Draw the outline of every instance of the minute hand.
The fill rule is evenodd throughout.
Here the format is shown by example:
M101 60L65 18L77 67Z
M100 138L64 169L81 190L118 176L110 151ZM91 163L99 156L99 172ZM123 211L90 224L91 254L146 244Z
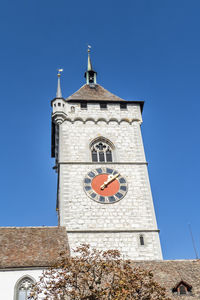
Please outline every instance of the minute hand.
M107 187L107 185L116 179L120 174L118 172L117 174L110 178L106 181L102 184L104 185L101 185L100 189L101 187L101 190L104 190L105 187Z

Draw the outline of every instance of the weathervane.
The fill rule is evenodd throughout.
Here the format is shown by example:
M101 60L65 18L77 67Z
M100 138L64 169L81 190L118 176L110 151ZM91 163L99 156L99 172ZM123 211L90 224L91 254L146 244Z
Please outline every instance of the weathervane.
M61 68L56 70L58 71L57 76L60 77L61 76L61 72L63 72L63 68L62 70Z
M91 49L91 45L88 45L88 53L90 53Z

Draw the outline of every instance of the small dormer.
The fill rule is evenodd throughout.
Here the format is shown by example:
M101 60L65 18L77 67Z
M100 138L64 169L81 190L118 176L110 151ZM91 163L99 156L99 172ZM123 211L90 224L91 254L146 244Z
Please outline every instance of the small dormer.
M193 287L184 281L180 281L172 290L173 293L179 295L187 295L191 294L192 288Z

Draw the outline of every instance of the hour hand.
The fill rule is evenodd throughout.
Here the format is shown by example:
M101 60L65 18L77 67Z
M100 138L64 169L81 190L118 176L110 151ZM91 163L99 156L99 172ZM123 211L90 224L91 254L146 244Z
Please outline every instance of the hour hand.
M101 188L100 186L101 190L104 190L105 187L107 187L107 185L116 179L119 175L119 173L115 174L117 175L112 175L108 176L107 182L106 180L103 184L102 186L101 184Z

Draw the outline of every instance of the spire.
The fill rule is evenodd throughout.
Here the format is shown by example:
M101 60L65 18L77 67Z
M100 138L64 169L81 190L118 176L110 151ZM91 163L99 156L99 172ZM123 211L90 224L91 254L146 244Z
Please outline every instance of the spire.
M90 48L91 50L91 46L88 45L88 64L87 71L91 71L92 69L92 65L90 55L90 50L91 52Z
M62 98L62 95L60 82L61 72L64 70L62 69L58 69L58 75L57 73L58 80L57 89L56 98Z
M90 54L91 50L90 51L91 47L92 46L88 45L88 60L87 71L85 72L86 84L88 84L91 88L94 87L95 87L96 83L96 79L97 73L93 70L92 65Z

